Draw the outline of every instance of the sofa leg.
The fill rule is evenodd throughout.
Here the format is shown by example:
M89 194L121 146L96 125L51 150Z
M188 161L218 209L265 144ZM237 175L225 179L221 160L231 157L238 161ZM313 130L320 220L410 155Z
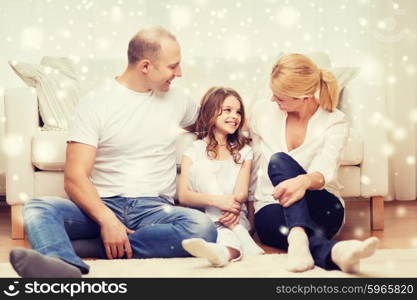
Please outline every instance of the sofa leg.
M12 205L11 208L11 215L12 231L11 236L12 234L12 239L19 240L24 239L25 235L23 221L23 215L22 213L23 205Z
M370 211L371 221L371 230L384 230L384 198L381 196L373 196L375 197L371 197Z

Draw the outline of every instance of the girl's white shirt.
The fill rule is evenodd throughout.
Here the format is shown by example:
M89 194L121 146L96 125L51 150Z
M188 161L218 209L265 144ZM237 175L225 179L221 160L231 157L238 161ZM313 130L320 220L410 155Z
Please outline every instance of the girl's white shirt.
M209 164L215 175L220 188L223 195L229 195L233 194L237 179L242 165L234 162L233 157L225 160L215 160L208 158L206 150L207 144L204 140L196 140L184 151L183 155L187 156L193 163L190 168L188 181L188 185L193 191L200 192L197 187L199 185L196 183L197 179L193 171L193 167L197 165L202 165L201 162L205 162ZM249 145L245 145L240 151L240 162L244 162L253 158L253 153L252 149ZM243 203L241 208L241 212L247 215L246 205Z

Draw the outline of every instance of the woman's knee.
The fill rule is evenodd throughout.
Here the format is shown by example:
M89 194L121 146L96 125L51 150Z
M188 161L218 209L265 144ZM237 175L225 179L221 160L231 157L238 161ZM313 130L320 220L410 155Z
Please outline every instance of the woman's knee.
M272 173L271 172L287 170L285 169L289 168L293 168L294 163L294 159L287 154L283 152L279 152L274 154L273 154L270 159L268 166L268 174Z
M305 170L289 155L283 152L279 152L272 155L269 162L268 167L268 175L272 183L276 185L283 181L297 176L301 174L306 174Z

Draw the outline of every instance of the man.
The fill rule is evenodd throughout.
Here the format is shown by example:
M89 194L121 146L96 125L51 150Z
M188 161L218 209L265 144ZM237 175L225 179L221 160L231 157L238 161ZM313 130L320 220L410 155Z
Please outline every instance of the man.
M216 241L216 229L207 216L196 210L174 206L176 168L175 141L179 127L186 128L195 122L198 110L196 103L179 90L171 87L172 80L182 75L180 64L181 56L180 47L175 37L165 29L157 27L141 30L131 39L128 49L128 65L123 74L102 87L97 89L81 100L75 112L68 139L65 172L65 190L72 201L56 197L44 197L28 201L24 208L25 227L34 250L15 249L10 252L10 260L17 273L23 277L80 277L88 272L89 268L74 251L70 240L90 239L101 237L103 257L110 259L119 258L179 257L188 255L181 246L181 240L198 236L210 242Z

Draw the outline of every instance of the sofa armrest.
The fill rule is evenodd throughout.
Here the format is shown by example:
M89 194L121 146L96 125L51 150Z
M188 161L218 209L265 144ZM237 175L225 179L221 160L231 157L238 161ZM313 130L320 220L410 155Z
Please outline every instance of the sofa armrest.
M351 124L353 130L360 133L363 144L363 159L360 165L361 173L361 196L367 198L374 196L384 196L388 194L388 157L384 150L387 144L387 134L385 128L374 117L380 115L385 116L385 103L383 98L378 95L379 88L375 87L371 87L358 78L344 90L343 110L347 116Z
M20 88L7 89L4 96L6 121L5 128L5 146L8 157L6 160L6 199L8 204L13 205L24 204L25 201L33 197L34 185L34 167L31 161L31 144L32 138L39 129L38 123L39 119L37 95L34 89L25 87L18 87Z

